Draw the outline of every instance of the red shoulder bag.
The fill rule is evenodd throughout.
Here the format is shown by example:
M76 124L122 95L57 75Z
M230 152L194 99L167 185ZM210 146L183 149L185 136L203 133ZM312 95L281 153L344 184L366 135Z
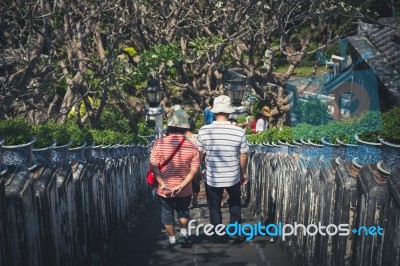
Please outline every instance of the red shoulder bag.
M147 182L150 186L154 188L157 187L157 181L151 169L151 166L149 165L146 177ZM183 137L178 146L167 160L162 163L159 167L160 171L170 162L179 150L183 144L186 138L184 137Z

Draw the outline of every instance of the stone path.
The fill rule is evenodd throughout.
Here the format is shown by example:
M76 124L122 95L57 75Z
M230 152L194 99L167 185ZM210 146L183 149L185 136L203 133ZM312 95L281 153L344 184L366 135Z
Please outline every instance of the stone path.
M294 265L289 256L278 244L271 242L269 238L265 237L257 237L250 241L243 242L239 244L226 243L222 244L216 244L210 243L209 239L203 235L199 236L192 236L193 246L191 249L184 249L177 246L169 249L164 247L164 243L166 239L166 234L160 222L160 213L158 204L155 200L154 207L146 212L136 228L121 241L109 266L158 265L183 265L206 266L222 265L237 266L256 266L260 265L275 266L290 266ZM208 224L209 220L208 210L203 192L201 193L198 207L191 211L191 218L198 220L199 223ZM242 212L243 222L252 224L257 222L246 208L242 208ZM223 223L228 225L229 217L229 212L226 206L223 209Z

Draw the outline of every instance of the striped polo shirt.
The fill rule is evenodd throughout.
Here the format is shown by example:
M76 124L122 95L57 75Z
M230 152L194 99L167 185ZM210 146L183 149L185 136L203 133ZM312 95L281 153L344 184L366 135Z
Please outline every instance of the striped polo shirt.
M240 153L248 153L248 144L245 132L242 128L233 125L228 121L214 121L212 124L206 125L199 130L196 142L199 150L205 153L205 174L207 185L214 187L229 187L234 185L240 181Z
M174 157L161 171L162 178L163 178L166 185L170 188L180 185L187 175L192 167L198 168L199 164L199 153L195 144L190 141L186 140ZM169 135L169 136L159 139L154 143L150 157L150 162L156 165L160 165L169 158L177 147L184 136L180 135ZM192 186L191 182L183 188L176 196L179 197L184 197L192 194ZM166 197L165 191L162 190L158 185L156 193L161 196Z

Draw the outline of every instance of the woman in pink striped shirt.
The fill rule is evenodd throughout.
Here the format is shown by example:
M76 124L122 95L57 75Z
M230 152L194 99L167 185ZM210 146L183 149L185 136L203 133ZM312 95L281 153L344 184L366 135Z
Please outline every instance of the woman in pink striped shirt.
M160 171L159 168L162 163L170 158L181 142L185 137L190 128L187 113L181 109L174 112L168 124L168 136L157 140L153 147L150 158L150 162L152 170L157 180L158 185L156 190L161 206L161 219L166 229L169 238L167 242L168 247L178 244L185 248L189 248L193 245L188 237L187 225L190 219L189 207L192 193L192 186L191 181L198 171L199 161L199 153L195 144L190 141L183 141L183 143L170 162ZM177 212L180 229L180 238L176 241L174 229L174 211Z

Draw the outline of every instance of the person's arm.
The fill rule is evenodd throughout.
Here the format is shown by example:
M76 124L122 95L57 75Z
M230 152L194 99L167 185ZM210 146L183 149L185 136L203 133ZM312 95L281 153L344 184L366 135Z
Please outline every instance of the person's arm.
M156 178L157 184L159 186L164 190L169 188L165 185L165 184L164 180L163 180L161 172L159 169L161 158L161 157L158 150L158 143L157 140L153 146L150 156L150 160L149 164L153 173L155 178Z
M171 187L172 195L172 196L178 193L182 190L182 188L189 184L193 180L194 176L198 173L199 161L199 154L197 150L197 148L193 155L190 167L190 171L189 172L184 179L179 185L172 188Z
M163 190L168 189L170 189L166 185L162 177L161 172L159 169L159 164L150 163L151 169L156 179L158 184Z
M240 158L241 176L241 182L242 184L246 184L248 182L247 173L246 175L247 170L248 158L248 153L242 153L240 154Z
M184 179L179 185L174 187L170 189L172 192L172 196L178 194L182 189L184 187L189 184L193 180L194 176L198 173L198 166L194 166L196 167L191 167L189 172ZM168 187L167 188L168 190Z

